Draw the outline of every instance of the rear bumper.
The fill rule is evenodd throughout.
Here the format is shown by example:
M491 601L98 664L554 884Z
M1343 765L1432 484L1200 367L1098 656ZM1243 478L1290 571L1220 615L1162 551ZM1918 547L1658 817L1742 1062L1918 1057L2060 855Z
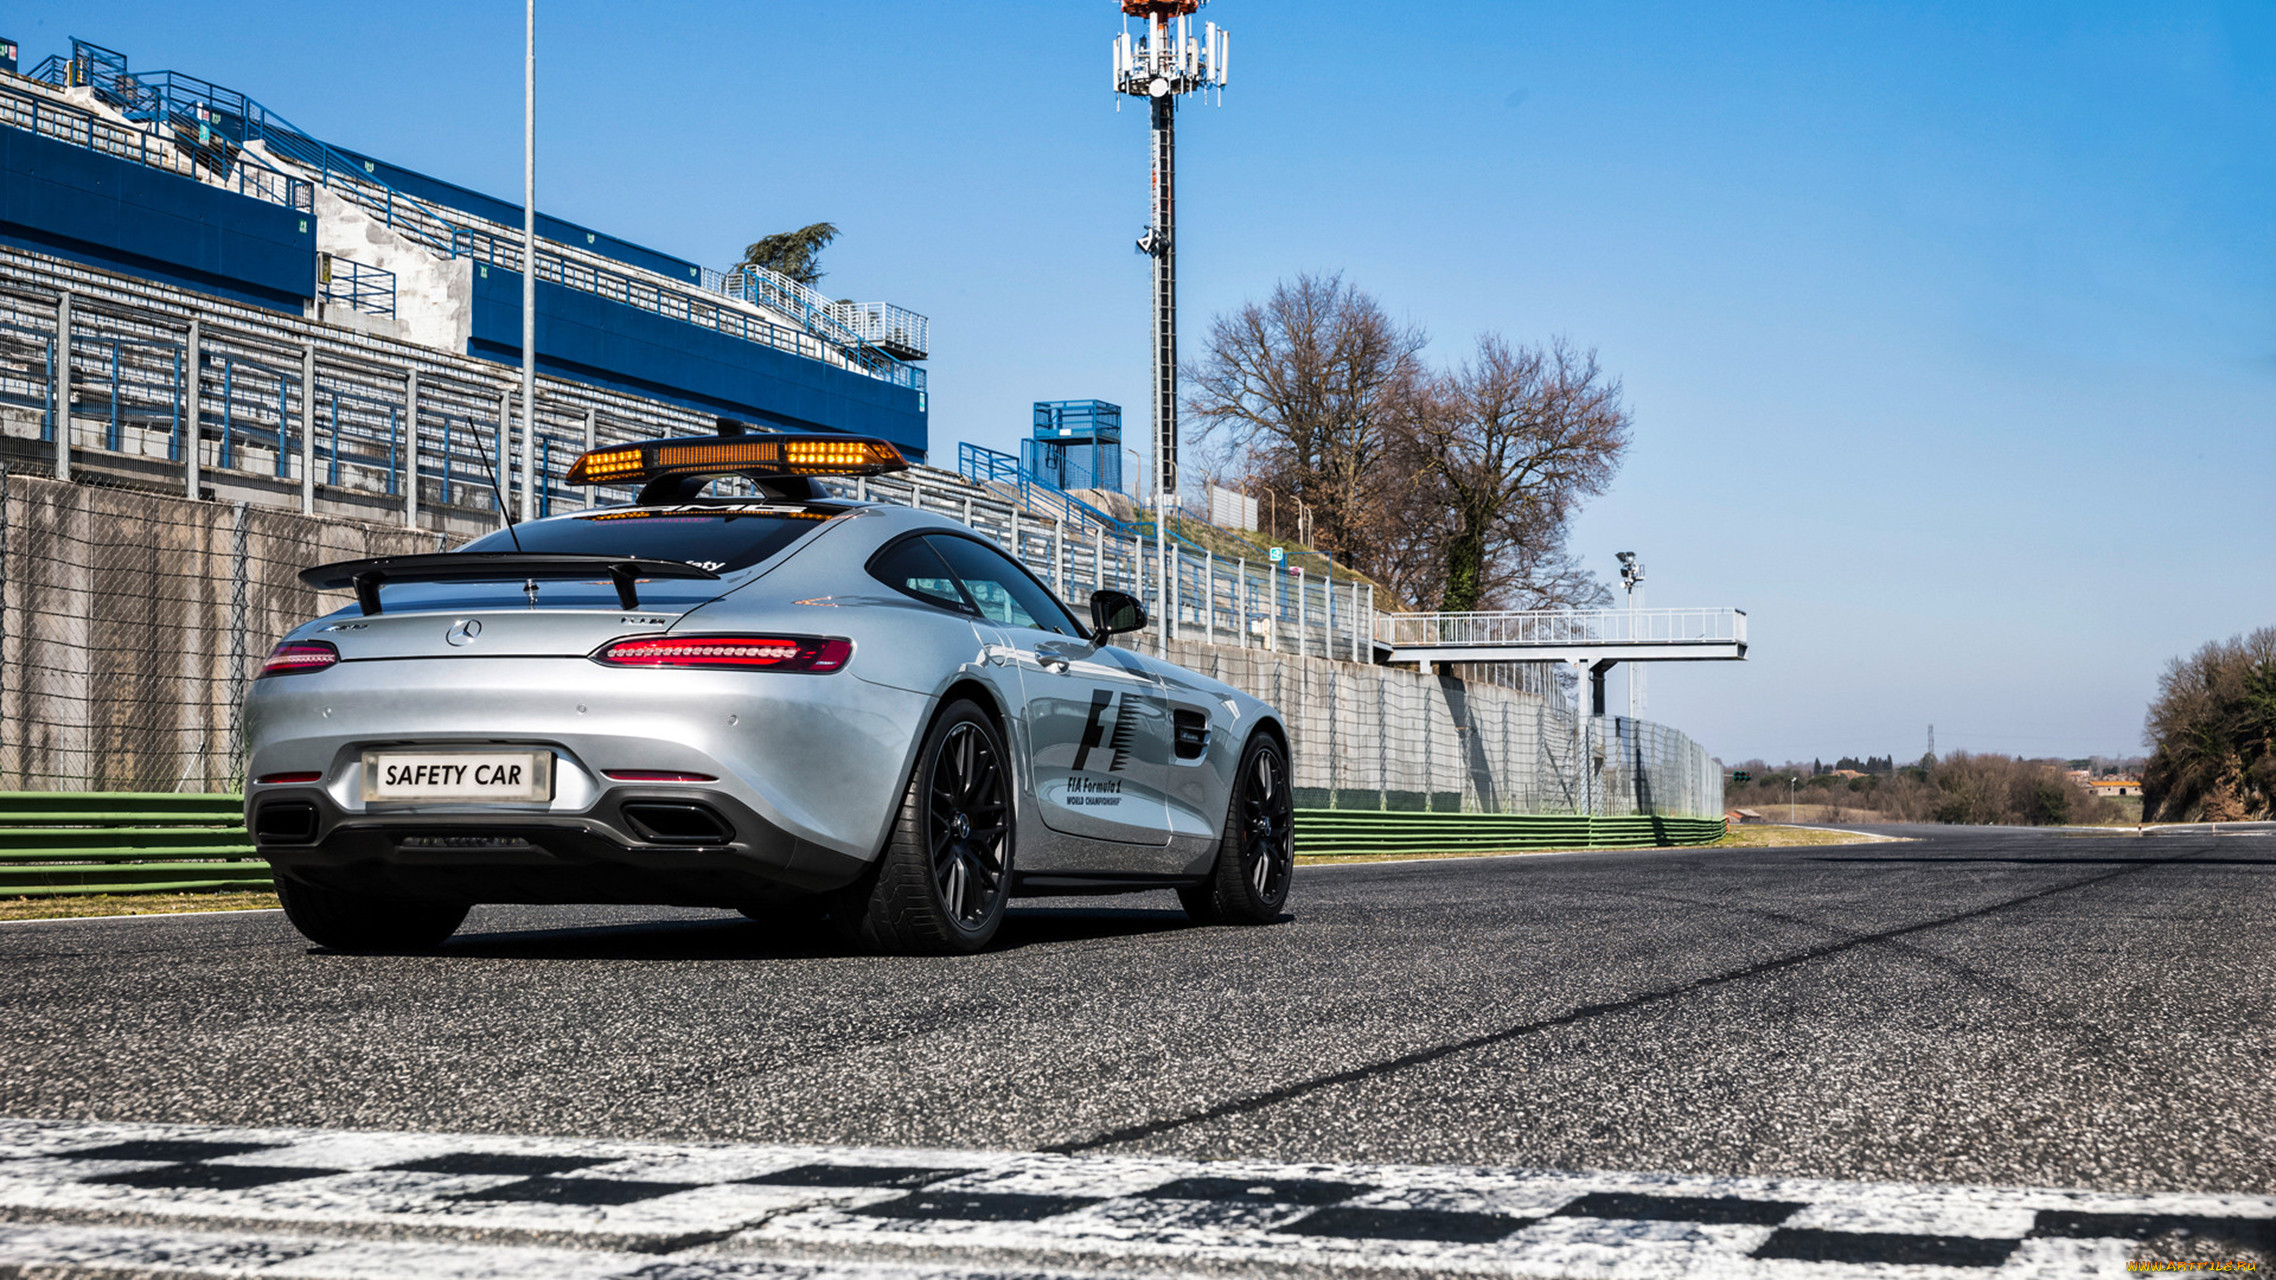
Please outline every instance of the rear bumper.
M790 834L734 799L709 788L633 786L611 788L581 813L488 811L349 812L323 789L312 787L263 787L247 806L257 850L281 876L326 888L467 902L588 903L595 902L734 907L845 886L860 875L867 863ZM712 815L724 840L655 840L656 826L639 820L643 805L660 805Z
M256 845L284 876L332 887L465 898L469 901L620 902L743 905L771 891L828 889L851 881L875 858L899 804L929 699L839 673L826 675L605 668L579 658L353 660L320 672L258 680L246 700L248 820ZM364 799L362 761L366 750L490 747L553 752L553 798L536 804L373 804ZM624 806L641 801L707 805L729 835L699 844L647 838ZM619 783L607 775L618 770L699 774L716 780L698 784ZM318 774L308 785L261 783L262 776ZM303 806L298 823L274 821L286 805Z

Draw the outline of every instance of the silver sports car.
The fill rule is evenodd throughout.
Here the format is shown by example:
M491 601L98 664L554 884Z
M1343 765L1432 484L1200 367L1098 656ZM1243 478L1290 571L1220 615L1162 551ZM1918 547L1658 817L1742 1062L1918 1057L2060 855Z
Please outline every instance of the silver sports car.
M1139 601L1118 590L1096 592L1085 624L1037 577L963 524L906 508L829 498L811 477L882 473L907 465L889 443L838 436L723 435L601 449L578 459L569 483L640 483L637 502L514 525L452 552L321 565L302 575L312 586L355 591L357 604L294 629L270 654L246 699L248 824L293 923L315 943L354 951L439 945L477 903L644 903L736 908L760 920L799 911L825 916L857 944L901 952L970 952L991 942L1011 897L1173 888L1196 919L1270 921L1284 904L1293 866L1287 734L1275 709L1224 684L1109 642L1146 624ZM703 496L725 476L743 477L749 497Z

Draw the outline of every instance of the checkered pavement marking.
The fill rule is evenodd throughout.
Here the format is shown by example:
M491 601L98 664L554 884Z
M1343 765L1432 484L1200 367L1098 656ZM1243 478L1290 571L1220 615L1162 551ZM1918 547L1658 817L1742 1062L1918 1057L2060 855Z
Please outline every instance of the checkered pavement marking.
M1400 1270L1479 1275L1586 1276L1668 1272L1790 1278L2121 1275L2136 1243L2180 1231L2247 1249L2276 1250L2276 1198L2228 1195L2135 1196L2067 1191L1405 1166L1296 1165L1006 1153L692 1144L0 1119L0 1266L52 1265L66 1226L117 1242L136 1231L172 1239L211 1274L350 1276L364 1263L335 1237L361 1230L453 1241L452 1249L551 1249L574 1261L575 1274L665 1280L658 1266L767 1267L761 1255L847 1258L846 1268L950 1257L968 1265L1176 1268L1233 1262L1303 1271ZM310 1230L329 1240L312 1251L290 1242Z

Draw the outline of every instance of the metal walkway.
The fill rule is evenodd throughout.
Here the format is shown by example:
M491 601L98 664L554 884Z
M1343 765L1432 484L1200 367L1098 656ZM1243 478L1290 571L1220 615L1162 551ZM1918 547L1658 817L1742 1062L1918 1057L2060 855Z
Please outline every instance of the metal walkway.
M1426 672L1433 664L1457 662L1565 662L1605 669L1619 662L1741 660L1747 653L1747 614L1735 608L1697 609L1667 609L1378 614L1375 637L1378 660L1394 663L1417 662Z

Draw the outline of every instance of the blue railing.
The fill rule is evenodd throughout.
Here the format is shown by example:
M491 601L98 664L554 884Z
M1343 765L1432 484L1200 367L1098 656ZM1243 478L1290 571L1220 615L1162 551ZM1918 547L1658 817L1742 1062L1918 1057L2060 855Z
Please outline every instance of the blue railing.
M343 304L358 312L377 316L394 317L396 307L396 277L394 273L381 268L326 254L320 258L319 281L324 301Z
M1050 484L1047 479L1030 471L1020 459L1012 455L966 442L959 442L958 472L979 484L1004 484L1015 489L1023 505L1047 512L1055 518L1077 526L1094 525L1113 535L1149 540L1156 536L1156 522L1151 518L1123 521ZM1165 529L1168 539L1198 553L1207 549L1179 533L1174 527Z
M124 127L84 110L0 85L0 123L120 159L188 177L214 180L237 193L305 212L313 211L313 187L309 182L242 157L174 146L161 142L154 146L149 132Z

